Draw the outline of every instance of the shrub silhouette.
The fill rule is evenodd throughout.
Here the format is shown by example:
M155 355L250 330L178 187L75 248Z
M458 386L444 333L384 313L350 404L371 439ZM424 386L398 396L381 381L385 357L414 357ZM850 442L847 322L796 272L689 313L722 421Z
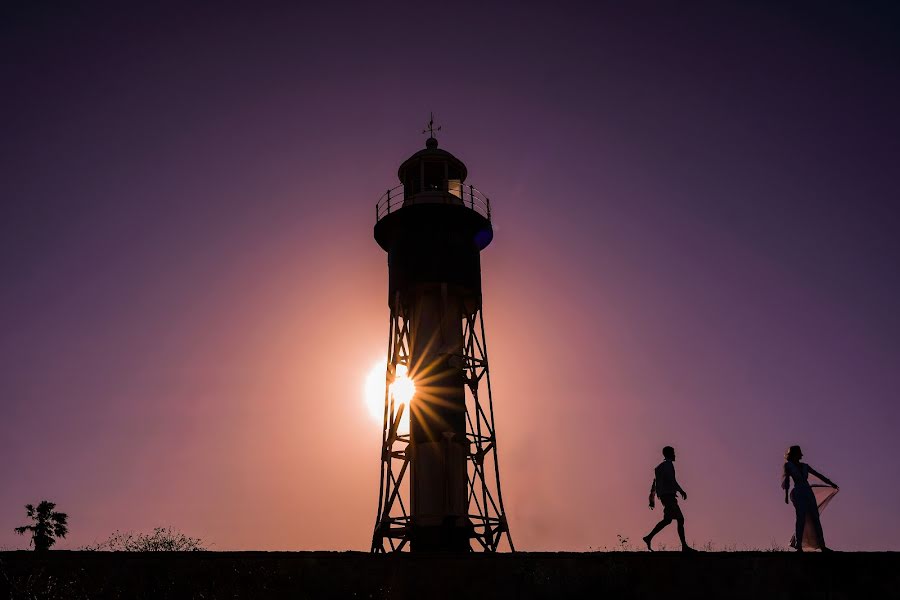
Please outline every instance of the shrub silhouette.
M166 528L156 527L151 534L144 533L124 532L116 531L110 537L103 541L92 545L84 546L83 550L123 552L183 551L202 551L207 549L203 541L198 538L192 538L177 530L170 527Z
M57 538L64 538L68 532L67 523L67 513L54 512L55 503L43 499L36 508L30 503L25 506L28 517L32 519L33 523L15 528L16 533L23 535L29 530L32 534L31 543L36 551L45 551L55 544Z

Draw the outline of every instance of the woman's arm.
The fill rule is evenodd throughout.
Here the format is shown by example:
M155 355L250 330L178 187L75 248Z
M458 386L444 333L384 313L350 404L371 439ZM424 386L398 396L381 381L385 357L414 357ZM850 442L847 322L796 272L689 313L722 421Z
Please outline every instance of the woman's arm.
M787 464L785 464L783 471L782 485L780 486L784 489L785 495L785 503L788 504L789 502L789 497L790 477L788 473Z
M824 482L834 488L837 488L838 486L826 477L815 470L811 466L807 465L809 472L811 473Z

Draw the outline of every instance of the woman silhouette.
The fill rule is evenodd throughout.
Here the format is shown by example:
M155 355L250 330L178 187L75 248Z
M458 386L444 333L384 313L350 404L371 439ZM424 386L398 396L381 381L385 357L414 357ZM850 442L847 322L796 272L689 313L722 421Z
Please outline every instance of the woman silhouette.
M790 544L800 553L806 548L820 548L823 552L830 551L825 544L820 518L820 508L824 506L839 489L837 485L805 463L799 462L803 455L800 446L791 446L785 456L786 461L784 465L782 486L785 492L785 503L792 502L796 512L796 524L795 535ZM818 484L811 485L807 480L810 473L832 488L825 496L817 499L813 486L820 489L826 487ZM794 482L794 489L789 493L791 478Z

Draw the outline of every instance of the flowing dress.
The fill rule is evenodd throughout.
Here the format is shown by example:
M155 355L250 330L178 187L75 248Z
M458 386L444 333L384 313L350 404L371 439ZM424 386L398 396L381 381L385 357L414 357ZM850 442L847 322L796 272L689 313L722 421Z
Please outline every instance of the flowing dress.
M804 550L811 549L821 549L825 547L825 543L820 518L820 514L839 490L823 483L809 483L810 467L804 463L794 463L790 461L785 463L782 486L786 491L789 487L790 479L794 480L794 488L790 493L790 499L794 506L796 514L795 533L790 542L791 547Z

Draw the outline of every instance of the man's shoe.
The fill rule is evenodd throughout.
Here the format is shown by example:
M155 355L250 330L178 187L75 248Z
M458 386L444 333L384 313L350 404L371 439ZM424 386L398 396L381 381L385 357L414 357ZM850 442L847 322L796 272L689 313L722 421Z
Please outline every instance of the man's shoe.
M654 552L651 546L651 538L648 536L642 538L650 552Z

